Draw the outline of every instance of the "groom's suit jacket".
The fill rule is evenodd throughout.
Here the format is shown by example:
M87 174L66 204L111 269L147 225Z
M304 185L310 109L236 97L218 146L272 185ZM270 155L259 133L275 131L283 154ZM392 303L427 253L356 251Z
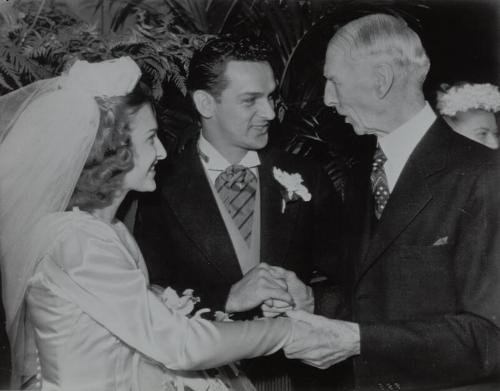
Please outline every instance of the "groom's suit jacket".
M239 263L230 238L222 218L194 143L160 169L160 176L157 181L159 191L141 200L137 214L135 234L145 258L152 283L164 286L171 286L180 291L189 288L194 289L196 295L201 297L200 307L215 310L223 310L231 286L243 277ZM274 150L259 151L258 179L260 190L260 261L294 271L303 282L308 283L313 269L323 269L327 264L330 270L338 261L339 245L339 200L334 193L332 183L320 167L294 155ZM313 378L318 374L302 365L276 357L265 357L246 363L245 369L252 380L257 381L275 378L286 373L294 376L294 384L299 389L308 388L308 378ZM282 213L281 185L273 178L272 167L277 167L289 173L299 173L312 196L310 202L298 201L288 203ZM256 310L243 314L236 314L236 318L250 318L256 315ZM320 289L315 289L316 304L322 300L316 296Z
M231 285L243 278L240 266L202 165L194 143L161 168L157 192L141 201L137 216L135 234L146 260L152 283L164 286L171 286L179 290L190 288L202 299L201 306L216 310L223 310ZM301 280L307 283L314 268L337 262L339 232L338 227L339 201L335 195L330 181L320 168L307 162L303 159L281 151L267 150L258 153L262 164L258 167L261 213L260 261L286 268L295 272ZM273 178L272 167L277 167L290 173L300 173L312 196L309 202L299 200L287 204L283 214L282 207L281 185Z
M500 166L494 152L453 132L444 121L438 118L417 145L403 169L380 220L376 221L373 215L373 199L370 188L371 159L354 167L348 180L344 211L347 227L344 240L347 244L346 263L352 267L347 277L351 282L352 319L360 324L361 354L353 360L357 390L414 390L437 389L466 385L465 390L476 390L473 384L490 381L500 373Z

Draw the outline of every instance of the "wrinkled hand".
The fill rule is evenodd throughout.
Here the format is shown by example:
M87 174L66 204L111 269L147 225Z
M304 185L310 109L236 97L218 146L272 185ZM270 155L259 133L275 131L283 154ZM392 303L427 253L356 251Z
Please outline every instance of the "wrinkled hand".
M312 313L314 312L314 297L312 288L306 285L297 277L295 273L280 267L271 266L271 274L276 278L283 279L287 285L288 293L293 297L293 305L289 305L289 303L274 299L266 300L261 307L264 316L269 317L274 317L285 312L293 309L298 310L303 310Z
M285 280L274 276L271 272L271 266L265 263L261 263L247 273L243 278L232 286L229 293L225 308L225 312L241 312L249 310L259 306L267 300L278 300L285 303L290 306L293 306L293 299L291 295L287 290L287 284Z
M302 311L290 311L286 314L298 323L294 331L293 340L284 347L284 351L287 358L298 359L309 365L322 369L325 369L352 356L360 354L360 340L359 325L355 323L332 319L327 318Z

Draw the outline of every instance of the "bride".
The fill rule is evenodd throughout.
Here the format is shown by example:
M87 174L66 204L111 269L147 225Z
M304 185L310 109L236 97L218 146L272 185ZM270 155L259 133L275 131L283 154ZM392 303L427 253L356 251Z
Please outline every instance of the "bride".
M148 275L143 259L135 241L122 223L115 219L115 213L128 191L154 191L155 164L167 155L157 136L157 125L152 107L138 82L140 70L129 57L119 59L94 64L78 61L64 76L39 82L1 98L0 147L0 250L7 328L12 348L16 386L46 390L173 390L186 388L196 390L223 390L229 387L253 388L243 380L231 382L208 376L206 372L183 372L217 367L239 359L268 354L307 337L308 329L301 323L285 318L260 320L249 322L210 322L197 317L189 317L168 299L169 294L158 294L149 288ZM189 304L191 299L189 295L177 301Z

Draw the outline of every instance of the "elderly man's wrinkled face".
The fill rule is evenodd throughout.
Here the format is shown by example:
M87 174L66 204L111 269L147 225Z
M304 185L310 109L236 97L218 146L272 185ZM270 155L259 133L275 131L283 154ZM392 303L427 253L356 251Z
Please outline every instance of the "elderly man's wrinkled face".
M471 110L464 112L458 112L455 118L449 122L453 129L457 132L492 149L497 149L499 146L498 133L498 129L495 116L492 112L477 109L479 110Z
M324 94L324 101L325 105L332 107L341 115L345 117L345 122L351 124L356 134L360 135L376 133L374 126L376 122L377 104L377 100L375 96L372 65L367 61L354 62L348 58L344 49L338 46L330 45L327 50L324 68L324 76L326 79Z

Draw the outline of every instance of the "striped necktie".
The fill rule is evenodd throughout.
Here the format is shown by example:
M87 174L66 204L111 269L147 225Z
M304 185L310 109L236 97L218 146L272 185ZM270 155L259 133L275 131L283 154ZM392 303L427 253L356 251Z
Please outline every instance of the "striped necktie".
M215 187L222 201L239 230L246 243L250 248L252 230L254 209L257 186L257 179L250 169L240 165L231 165L218 176L215 181Z
M390 192L386 175L383 166L387 160L387 158L380 146L377 143L377 148L374 155L374 159L370 178L372 186L372 192L374 196L375 204L375 215L379 220L380 218L389 198Z

